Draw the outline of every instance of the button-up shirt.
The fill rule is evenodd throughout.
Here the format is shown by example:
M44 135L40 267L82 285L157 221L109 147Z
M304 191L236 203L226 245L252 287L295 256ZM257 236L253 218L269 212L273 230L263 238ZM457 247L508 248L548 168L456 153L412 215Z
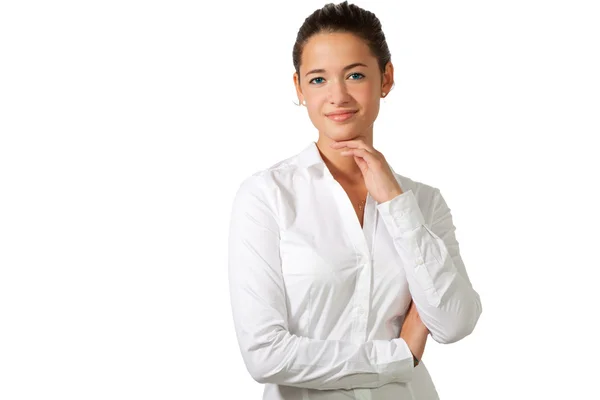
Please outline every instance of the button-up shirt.
M482 311L480 297L472 286L461 258L450 209L438 189L400 175L390 167L403 193L384 203L379 203L367 194L362 227L347 193L334 178L323 160L314 141L303 151L245 178L238 189L233 202L229 231L228 264L231 302L236 335L243 359L250 374L256 381L265 384L263 399L333 400L352 399L411 399L420 400L439 399L423 360L414 368L412 354L406 342L398 336L412 299L432 339L440 343L456 342L472 332Z

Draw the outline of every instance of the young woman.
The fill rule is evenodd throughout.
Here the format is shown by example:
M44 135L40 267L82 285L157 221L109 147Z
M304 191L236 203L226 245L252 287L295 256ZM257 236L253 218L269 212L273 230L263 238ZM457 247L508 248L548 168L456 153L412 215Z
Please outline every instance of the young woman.
M310 15L299 30L293 52L294 82L300 103L305 106L319 137L296 155L252 175L243 181L234 200L230 224L229 249L229 279L234 322L242 356L253 379L265 384L264 399L373 399L438 399L437 393L422 359L428 334L439 343L453 343L472 333L482 311L479 295L472 287L460 255L451 213L439 189L395 173L381 152L373 148L373 125L378 115L380 99L388 94L393 84L393 64L380 23L374 14L346 2L337 5L329 4Z

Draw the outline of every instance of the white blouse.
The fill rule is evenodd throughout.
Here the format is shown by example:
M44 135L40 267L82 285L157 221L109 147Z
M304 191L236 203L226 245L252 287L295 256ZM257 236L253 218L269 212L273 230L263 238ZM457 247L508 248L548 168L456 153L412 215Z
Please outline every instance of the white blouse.
M420 400L439 399L423 360L415 369L409 346L398 336L412 297L423 322L436 342L451 344L472 333L482 311L480 297L471 284L461 257L450 210L438 189L394 173L404 193L387 202L379 204L368 194L362 228L347 193L331 175L314 141L303 151L245 179L240 186L234 200L230 222L228 263L231 303L238 342L247 370L256 381L265 384L263 399L274 400L411 399Z

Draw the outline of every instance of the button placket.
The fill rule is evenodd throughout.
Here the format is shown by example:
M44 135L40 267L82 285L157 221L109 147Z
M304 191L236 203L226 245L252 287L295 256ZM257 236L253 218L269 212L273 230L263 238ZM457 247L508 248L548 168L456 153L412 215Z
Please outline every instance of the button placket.
M371 292L372 268L371 257L372 245L370 246L369 240L374 240L374 232L377 224L375 220L377 216L376 204L368 193L365 208L365 213L362 230L356 219L355 211L348 200L347 195L341 186L337 182L332 179L333 189L333 193L339 206L342 220L348 234L352 241L356 255L356 279L354 293L352 298L351 315L352 320L351 339L354 343L362 343L366 342Z
M360 266L360 270L358 274L355 295L355 307L354 305L355 330L354 335L355 339L358 343L362 343L366 341L367 329L367 323L369 311L370 299L370 289L372 273L371 268L371 263L367 262Z

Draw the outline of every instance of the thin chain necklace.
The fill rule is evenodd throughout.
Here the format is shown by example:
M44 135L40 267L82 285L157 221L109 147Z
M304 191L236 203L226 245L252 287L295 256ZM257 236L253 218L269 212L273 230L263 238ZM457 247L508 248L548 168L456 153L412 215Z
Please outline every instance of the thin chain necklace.
M363 212L362 211L364 210L365 202L366 201L360 201L359 203L358 201L358 205L359 211Z

